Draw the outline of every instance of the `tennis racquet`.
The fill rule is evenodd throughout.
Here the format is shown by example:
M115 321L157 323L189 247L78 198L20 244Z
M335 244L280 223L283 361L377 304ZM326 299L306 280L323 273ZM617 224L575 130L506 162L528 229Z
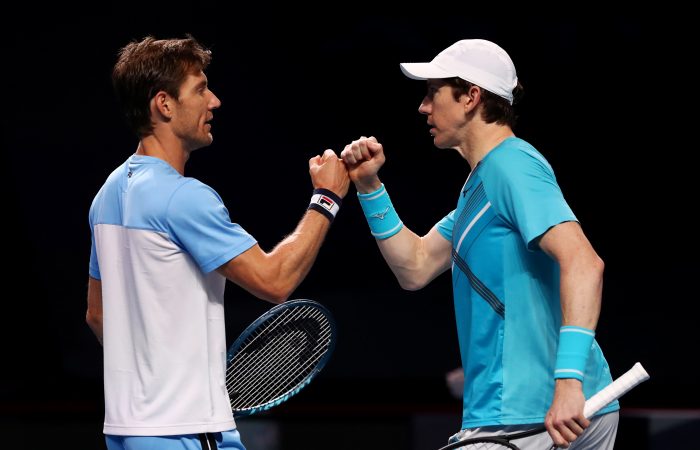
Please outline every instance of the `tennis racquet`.
M649 375L638 361L633 367L586 401L584 408L584 417L589 418L601 409L620 397L633 388L645 380L649 379ZM486 447L491 449L500 448L508 448L514 450L520 449L510 441L535 435L546 431L546 427L542 426L526 431L501 435L485 436L464 439L460 441L449 444L438 450L452 450L460 448L469 449L484 448L482 444L498 444L498 448L495 445ZM550 450L557 448L554 444Z
M267 410L284 402L308 385L329 360L335 346L336 334L335 322L329 311L319 303L306 299L288 300L272 308L249 325L229 348L227 355L226 374L226 384L234 417L246 416Z

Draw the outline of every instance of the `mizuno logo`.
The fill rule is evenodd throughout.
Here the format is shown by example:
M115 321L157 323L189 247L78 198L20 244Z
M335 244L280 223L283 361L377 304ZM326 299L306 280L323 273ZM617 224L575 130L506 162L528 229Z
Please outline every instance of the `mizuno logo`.
M370 217L375 217L381 220L383 220L390 208L387 206L385 210L382 212L378 212L370 215Z

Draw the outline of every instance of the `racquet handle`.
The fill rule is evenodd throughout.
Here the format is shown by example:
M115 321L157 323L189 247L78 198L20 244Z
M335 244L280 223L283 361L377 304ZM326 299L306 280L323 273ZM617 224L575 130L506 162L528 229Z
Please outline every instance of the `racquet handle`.
M632 368L612 382L612 383L597 393L587 400L584 407L584 417L589 418L601 409L613 401L617 399L636 386L650 377L641 364L638 361Z

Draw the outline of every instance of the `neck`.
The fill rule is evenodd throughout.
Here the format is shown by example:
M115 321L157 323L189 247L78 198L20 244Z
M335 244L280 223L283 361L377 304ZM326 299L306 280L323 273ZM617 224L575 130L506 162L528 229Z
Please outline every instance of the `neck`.
M180 173L184 177L185 164L189 156L189 152L185 151L181 146L174 142L169 143L164 140L155 134L152 134L142 138L139 142L136 154L154 157L164 160Z
M515 136L512 130L509 126L493 124L487 124L482 122L476 125L476 129L472 129L468 134L458 149L469 164L472 171L480 161L492 150L507 138Z

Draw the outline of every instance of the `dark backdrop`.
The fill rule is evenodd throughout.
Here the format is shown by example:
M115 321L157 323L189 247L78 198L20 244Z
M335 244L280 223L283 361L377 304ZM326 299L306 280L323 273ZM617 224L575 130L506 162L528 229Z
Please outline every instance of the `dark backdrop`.
M384 145L388 161L380 173L405 224L421 235L453 208L456 196L468 173L468 165L455 152L435 149L419 107L425 84L402 76L399 62L426 61L459 38L491 38L509 51L525 89L516 134L534 144L552 163L563 191L606 266L604 302L597 335L616 377L640 360L653 379L627 396L622 406L677 408L700 406L699 396L689 364L697 350L698 231L694 216L697 204L696 147L694 143L696 80L692 78L680 25L658 33L658 18L621 15L587 19L576 13L550 18L513 12L507 19L428 9L421 14L363 15L345 11L311 20L304 11L276 11L275 19L257 13L193 6L178 13L116 9L100 14L69 12L70 20L21 20L16 30L5 36L3 58L4 264L2 411L101 411L101 349L84 322L90 238L87 216L91 200L111 170L135 150L137 141L124 126L111 92L110 72L120 46L146 35L181 37L188 31L214 51L208 82L223 103L213 122L214 145L193 153L186 171L219 191L232 216L268 250L294 227L306 208L311 191L307 160L329 147L337 151L361 135L375 135ZM383 405L441 404L451 402L444 385L444 372L459 365L449 273L419 292L402 291L381 258L351 190L312 271L292 297L318 299L334 312L341 338L333 358L316 384L301 395L297 403ZM229 341L269 306L231 283L226 292Z

